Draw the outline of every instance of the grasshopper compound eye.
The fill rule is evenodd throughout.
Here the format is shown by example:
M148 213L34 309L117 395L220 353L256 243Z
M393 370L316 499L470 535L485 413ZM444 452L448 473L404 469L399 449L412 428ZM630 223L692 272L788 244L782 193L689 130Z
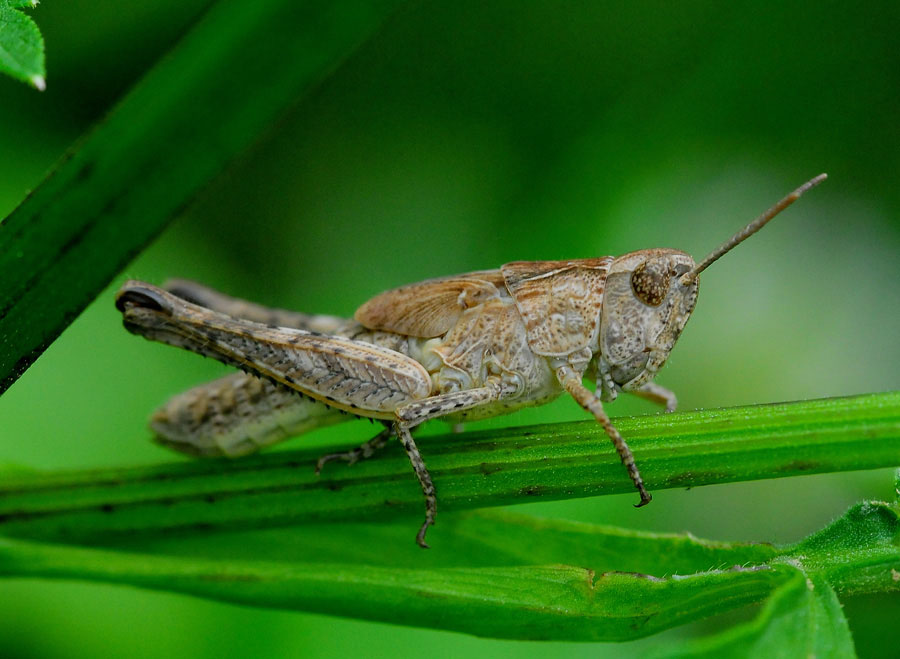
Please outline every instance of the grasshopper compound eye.
M665 298L670 286L669 266L666 259L651 259L640 264L634 271L631 278L631 286L636 297L644 303L653 307L659 306Z

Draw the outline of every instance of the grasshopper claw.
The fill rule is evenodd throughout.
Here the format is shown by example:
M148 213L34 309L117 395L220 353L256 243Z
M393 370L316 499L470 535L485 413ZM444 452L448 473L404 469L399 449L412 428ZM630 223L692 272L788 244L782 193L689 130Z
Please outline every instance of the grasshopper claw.
M416 537L416 542L421 548L425 549L429 549L430 547L425 540L425 535L428 527L434 523L433 519L426 518L426 521L422 525Z
M652 501L652 495L641 486L640 491L641 500L638 504L634 504L634 507L638 508L642 507L646 505Z

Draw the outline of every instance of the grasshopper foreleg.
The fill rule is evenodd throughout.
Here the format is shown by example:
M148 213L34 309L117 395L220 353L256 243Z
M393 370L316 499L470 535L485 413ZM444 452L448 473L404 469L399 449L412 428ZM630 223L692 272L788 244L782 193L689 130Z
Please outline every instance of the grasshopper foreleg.
M557 369L557 377L563 387L586 411L590 412L601 425L614 446L633 483L640 493L641 501L635 507L640 507L650 502L652 497L645 488L633 455L627 444L604 411L601 400L583 385L581 374L569 365L565 365Z
M677 398L674 392L657 384L652 381L648 381L638 389L630 391L630 393L665 407L665 412L674 412L677 407Z

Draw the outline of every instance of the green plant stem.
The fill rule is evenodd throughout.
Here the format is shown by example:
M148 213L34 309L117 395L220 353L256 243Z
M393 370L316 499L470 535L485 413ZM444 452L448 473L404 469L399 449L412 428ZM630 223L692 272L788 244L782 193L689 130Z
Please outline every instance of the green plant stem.
M320 450L281 452L229 462L223 460L65 473L9 475L0 485L0 533L65 541L83 541L151 533L274 526L313 520L366 520L401 514L422 515L423 498L404 454L396 445L377 457L353 466L329 465L320 478L312 472ZM817 473L895 466L900 462L900 391L852 397L617 419L616 424L631 446L650 490ZM590 421L425 438L419 444L434 480L441 512L525 502L631 492L632 486L602 430Z
M377 29L400 0L353 0L336 4L322 0L269 0L262 2L223 0L214 4L191 32L155 67L0 226L0 394L7 389L145 244L151 240L228 162L260 136L292 104L326 77L349 53Z

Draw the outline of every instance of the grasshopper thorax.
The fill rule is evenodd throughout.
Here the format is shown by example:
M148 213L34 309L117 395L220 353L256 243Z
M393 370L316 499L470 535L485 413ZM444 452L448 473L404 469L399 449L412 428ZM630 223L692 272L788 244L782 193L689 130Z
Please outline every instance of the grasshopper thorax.
M615 385L624 390L634 390L651 380L663 365L694 308L698 291L698 278L694 277L684 284L681 278L695 267L694 260L686 253L671 249L649 249L626 254L618 258L611 264L606 283L601 316L600 341L601 370L607 372Z

